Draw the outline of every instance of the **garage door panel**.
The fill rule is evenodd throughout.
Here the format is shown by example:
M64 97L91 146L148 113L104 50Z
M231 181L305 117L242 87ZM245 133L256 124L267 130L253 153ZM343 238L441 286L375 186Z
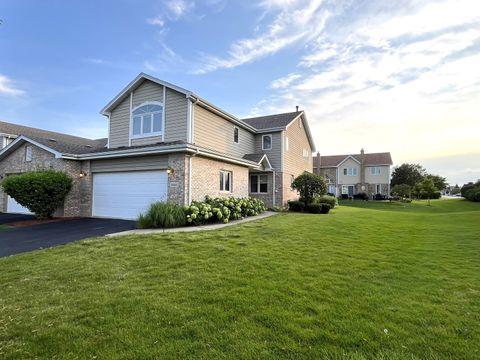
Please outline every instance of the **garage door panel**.
M12 198L13 197L8 196L7 201L7 212L10 213L28 214L32 214L32 212L30 212L30 210L22 206Z
M92 212L94 216L113 217L131 219L137 218L139 214L145 211L153 201L167 201L167 189L168 177L165 171L137 171L139 172L101 173L93 175L93 208Z

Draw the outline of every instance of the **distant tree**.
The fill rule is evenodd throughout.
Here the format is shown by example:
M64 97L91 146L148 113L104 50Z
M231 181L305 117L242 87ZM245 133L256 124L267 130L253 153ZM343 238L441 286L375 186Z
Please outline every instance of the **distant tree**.
M296 189L304 200L306 205L310 204L316 196L318 196L326 194L326 184L323 177L311 173L305 172L296 178L295 178L292 184L292 188Z
M392 174L391 184L393 188L396 185L404 184L408 185L413 188L416 184L423 180L426 175L426 171L422 166L418 164L413 164L405 163L401 165L396 167L395 167Z
M444 190L448 185L446 178L440 176L438 175L428 174L424 177L430 179L433 181L434 185L437 189L438 190Z
M459 193L460 193L460 188L458 184L455 185L455 186L451 188L451 192L450 190L451 195L455 195Z
M410 185L406 184L400 184L393 186L393 187L391 191L393 195L399 196L405 198L410 198L411 196L412 188Z
M427 198L428 200L428 206L430 206L430 199L433 198L438 190L435 186L433 180L428 178L425 178L425 179L415 185L414 189L414 193L418 196L417 197L423 198Z

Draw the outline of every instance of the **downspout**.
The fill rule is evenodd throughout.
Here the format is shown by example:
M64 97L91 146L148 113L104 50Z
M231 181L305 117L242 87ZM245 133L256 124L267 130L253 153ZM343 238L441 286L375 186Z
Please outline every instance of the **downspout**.
M273 170L273 174L272 189L273 187L272 192L272 205L273 203L272 207L276 206L275 205L276 197L275 195L276 191L275 180L276 173L274 169Z

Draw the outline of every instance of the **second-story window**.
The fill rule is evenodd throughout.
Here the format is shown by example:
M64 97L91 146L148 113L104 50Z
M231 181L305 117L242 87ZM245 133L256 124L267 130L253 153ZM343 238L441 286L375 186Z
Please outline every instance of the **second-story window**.
M371 175L380 175L380 167L372 167L371 170Z
M234 141L235 143L239 143L239 129L236 127L234 127Z
M344 175L349 176L356 176L357 174L357 168L344 168L343 171Z
M155 103L149 103L140 106L136 108L132 111L132 137L139 137L154 136L163 135L163 105Z
M272 135L263 135L262 138L262 150L271 150L272 148Z
M303 157L305 161L308 161L309 157L309 151L307 149L303 149Z

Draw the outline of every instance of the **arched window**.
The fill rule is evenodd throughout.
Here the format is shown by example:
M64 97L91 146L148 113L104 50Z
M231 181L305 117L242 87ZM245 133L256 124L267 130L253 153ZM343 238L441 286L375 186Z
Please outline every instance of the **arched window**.
M138 107L133 109L132 114L132 138L142 137L163 135L163 105L158 103L146 103L148 104L143 104Z

